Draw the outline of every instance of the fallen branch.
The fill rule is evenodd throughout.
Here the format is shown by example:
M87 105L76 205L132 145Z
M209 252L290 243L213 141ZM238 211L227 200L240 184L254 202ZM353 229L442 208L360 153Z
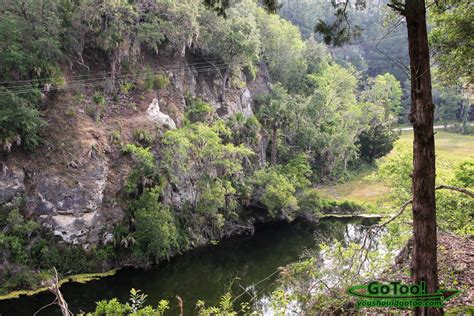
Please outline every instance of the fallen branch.
M182 298L180 296L176 295L176 298L178 302L178 306L180 311L179 316L184 316L184 304Z
M51 283L48 287L49 290L55 295L56 299L53 303L55 302L60 308L63 316L73 316L72 312L68 309L68 305L59 289L59 280L57 271L55 267L53 267L55 274L56 275L52 278Z

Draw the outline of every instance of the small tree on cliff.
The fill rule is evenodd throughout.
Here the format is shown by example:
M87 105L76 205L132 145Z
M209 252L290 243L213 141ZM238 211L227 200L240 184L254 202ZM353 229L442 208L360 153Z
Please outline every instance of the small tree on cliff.
M291 98L281 84L275 84L269 94L263 97L258 114L257 114L264 127L271 136L271 161L272 165L276 165L277 161L277 152L278 132L290 122L290 118L291 110L290 111Z
M253 72L254 65L258 60L259 49L260 43L255 18L252 14L244 14L248 11L248 7L256 4L245 3L245 1L227 11L227 18L216 16L210 13L205 24L203 37L204 39L204 50L208 52L212 57L220 59L220 62L211 62L221 75L222 84L221 89L221 101L225 103L225 93L229 79L232 74L236 75L240 74L241 69L246 67Z

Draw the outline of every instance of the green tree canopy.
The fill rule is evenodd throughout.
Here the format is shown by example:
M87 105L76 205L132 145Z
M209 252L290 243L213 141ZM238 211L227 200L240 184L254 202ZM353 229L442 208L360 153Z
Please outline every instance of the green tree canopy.
M361 99L364 101L373 103L383 107L385 112L385 119L389 119L391 115L397 117L401 110L401 100L402 92L400 83L392 74L386 73L385 74L376 76L375 78L369 78L368 83L368 89L362 92Z
M430 22L434 25L429 34L431 46L435 54L435 59L439 66L439 78L447 82L453 83L470 84L474 84L474 77L472 72L474 68L474 40L472 35L474 32L474 25L472 22L474 19L474 9L471 2L467 0L456 1L454 0L441 1L438 5L431 7L430 14Z

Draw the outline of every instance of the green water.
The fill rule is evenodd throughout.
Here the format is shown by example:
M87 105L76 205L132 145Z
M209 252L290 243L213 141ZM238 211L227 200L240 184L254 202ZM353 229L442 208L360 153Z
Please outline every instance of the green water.
M360 221L344 219L326 219L317 224L299 221L290 224L280 222L257 227L256 233L251 236L241 236L222 241L217 245L195 249L152 268L148 270L136 269L123 269L115 275L84 284L70 283L62 285L61 290L72 312L87 311L94 310L96 301L116 297L123 301L127 300L131 288L139 289L148 295L147 303L155 306L160 299L168 299L172 308L168 315L177 315L176 298L177 294L183 299L186 315L192 315L196 301L200 299L209 304L216 304L222 294L231 289L234 294L241 294L244 288L262 298L273 290L276 274L254 287L252 285L266 278L280 267L297 261L309 250L317 250L321 238L332 237L344 241L358 239L363 228L359 226ZM41 293L37 295L0 302L0 315L32 315L40 308L54 300L50 293ZM54 306L41 310L37 315L59 315ZM364 224L368 224L371 220L365 220Z

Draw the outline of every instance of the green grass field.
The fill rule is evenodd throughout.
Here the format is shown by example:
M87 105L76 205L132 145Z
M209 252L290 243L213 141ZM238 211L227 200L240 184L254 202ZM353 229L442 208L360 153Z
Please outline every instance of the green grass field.
M390 192L390 188L382 182L371 178L371 175L377 171L376 166L371 169L362 171L349 181L345 183L322 187L318 189L323 197L330 198L337 200L347 200L370 206L385 207L387 206ZM436 131L435 138L436 146L437 174L441 179L450 177L452 168L461 162L474 157L474 136L468 136L440 131ZM412 149L413 131L404 131L398 141L399 145ZM395 149L388 155L396 154Z

